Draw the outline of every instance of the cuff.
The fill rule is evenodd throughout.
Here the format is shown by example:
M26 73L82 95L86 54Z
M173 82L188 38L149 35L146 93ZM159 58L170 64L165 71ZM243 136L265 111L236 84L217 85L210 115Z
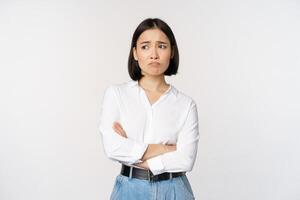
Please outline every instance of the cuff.
M134 143L133 147L131 151L131 157L136 159L135 160L133 163L142 161L140 160L144 154L148 146L148 144L144 143Z
M151 158L147 160L148 165L150 170L153 174L154 175L160 174L163 173L164 167L163 163L162 162L161 156L157 156L152 158Z

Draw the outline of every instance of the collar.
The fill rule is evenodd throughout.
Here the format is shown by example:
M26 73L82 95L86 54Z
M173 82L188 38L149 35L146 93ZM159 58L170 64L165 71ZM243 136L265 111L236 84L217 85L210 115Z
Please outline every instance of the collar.
M129 82L128 80L128 85L131 87L137 87L138 85L138 81L130 80ZM171 86L170 91L173 95L174 94L175 97L177 97L177 93L178 93L177 89L171 84L169 85Z

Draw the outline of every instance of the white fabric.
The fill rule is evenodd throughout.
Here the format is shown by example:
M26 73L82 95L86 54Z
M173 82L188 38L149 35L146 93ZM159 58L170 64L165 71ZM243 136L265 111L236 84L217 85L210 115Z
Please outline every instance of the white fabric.
M168 90L155 102L151 105L143 88L139 86L137 81L130 80L130 81L118 84L113 84L106 88L102 101L99 130L101 134L105 152L109 159L131 166L135 163L141 162L142 157L147 148L148 144L177 144L177 150L163 154L147 160L150 169L154 175L160 174L164 172L170 172L191 171L193 167L197 153L197 148L199 140L198 121L197 107L193 99L178 90L171 83ZM119 122L122 126L126 133L128 138L125 138L119 135L113 130L112 126L115 121Z

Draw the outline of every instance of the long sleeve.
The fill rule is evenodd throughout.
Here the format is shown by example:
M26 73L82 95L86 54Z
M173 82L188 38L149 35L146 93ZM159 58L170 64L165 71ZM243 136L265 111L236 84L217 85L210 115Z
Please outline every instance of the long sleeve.
M116 86L112 85L105 89L104 95L102 101L102 105L101 109L99 130L101 134L105 153L108 158L115 161L120 161L124 163L131 164L138 162L140 162L140 160L147 148L148 144L142 143L137 142L128 138L124 138L115 132L112 127L113 123L120 120L120 115L119 104L117 100L117 97L115 92Z
M198 120L197 108L196 104L192 100L190 107L188 115L182 129L179 133L177 143L177 150L172 152L166 153L152 158L147 161L150 169L154 175L160 174L164 172L170 172L191 171L192 169L196 158L197 152L199 139Z

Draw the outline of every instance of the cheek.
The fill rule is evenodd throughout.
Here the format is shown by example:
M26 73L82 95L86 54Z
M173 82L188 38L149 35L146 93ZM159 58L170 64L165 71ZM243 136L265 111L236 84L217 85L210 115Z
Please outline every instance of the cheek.
M171 52L169 51L165 51L161 53L162 57L165 59L169 59L170 61L171 56Z
M144 67L147 63L147 58L145 56L141 56L140 54L138 62L140 67L143 68L144 68Z
M141 53L141 51L138 55L138 57L141 62L145 61L148 56L146 52Z
M171 58L170 54L166 54L166 56L165 54L163 58L164 62L165 63L169 63Z

